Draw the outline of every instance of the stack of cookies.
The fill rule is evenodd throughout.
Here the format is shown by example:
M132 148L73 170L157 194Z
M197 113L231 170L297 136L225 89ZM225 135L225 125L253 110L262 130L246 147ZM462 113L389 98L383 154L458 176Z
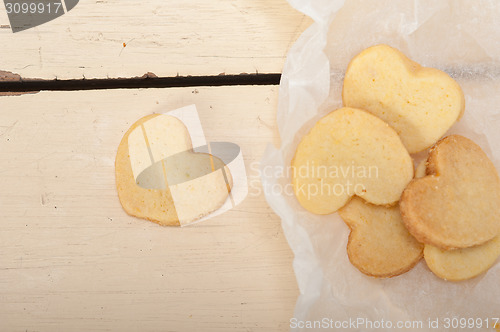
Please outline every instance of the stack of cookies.
M347 247L347 253L352 264L365 274L377 277L392 277L408 271L423 257L431 271L443 279L458 281L475 277L490 268L500 254L500 180L495 167L480 147L467 138L456 135L441 138L461 116L466 106L460 86L447 74L437 69L422 67L397 50L385 45L377 45L363 51L351 60L345 75L342 94L344 106L320 119L298 145L292 164L292 182L295 194L301 205L311 213L326 214L338 212L351 230ZM414 171L412 155L429 149L428 158Z

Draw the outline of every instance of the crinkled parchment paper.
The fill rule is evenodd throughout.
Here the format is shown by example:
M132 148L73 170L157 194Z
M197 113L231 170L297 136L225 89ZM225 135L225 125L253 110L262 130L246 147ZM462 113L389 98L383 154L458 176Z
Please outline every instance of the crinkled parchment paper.
M289 52L281 81L277 120L281 137L281 147L277 149L270 146L266 152L261 165L263 185L268 203L281 218L284 231L295 256L294 268L300 290L294 317L298 321L313 321L325 318L337 321L347 321L360 318L375 321L423 321L418 331L445 331L444 319L468 318L483 319L500 316L500 260L485 274L471 280L457 283L444 281L434 276L422 260L411 272L389 279L377 279L365 276L350 264L347 257L346 246L349 231L337 214L318 216L309 213L300 207L291 190L289 166L298 142L319 118L341 106L341 89L343 76L349 60L363 49L376 44L385 43L397 48L422 65L443 69L458 81L465 93L466 109L464 116L450 131L471 138L482 147L500 170L500 4L495 1L408 1L362 0L347 1L323 0L289 0L292 6L313 18L315 22L303 34ZM428 328L428 320L440 319L438 329ZM360 331L373 330L364 326L357 326Z

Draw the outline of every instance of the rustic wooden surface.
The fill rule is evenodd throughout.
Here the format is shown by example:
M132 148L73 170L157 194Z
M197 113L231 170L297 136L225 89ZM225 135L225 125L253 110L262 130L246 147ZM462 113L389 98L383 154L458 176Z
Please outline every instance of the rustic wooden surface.
M237 86L233 87L80 91L21 94L0 92L0 331L288 331L298 291L292 267L293 255L283 235L279 219L265 202L256 168L267 143L279 144L275 120L278 86ZM14 34L10 30L5 12L0 5L0 80L17 80L21 78L62 79L137 77L149 72L161 77L281 72L287 51L311 21L290 7L285 0L224 0L213 2L197 0L168 0L134 1L101 0L83 1L62 17L38 27ZM195 103L208 141L230 141L240 145L245 159L250 188L247 199L231 211L202 223L182 228L166 228L126 215L117 198L114 181L114 158L119 141L130 125L142 116L156 112L163 112Z
M0 221L0 331L284 331L288 329L298 291L292 268L292 254L284 238L279 219L265 203L256 169L267 143L278 143L275 116L278 86L238 87L47 92L0 97ZM122 210L115 191L114 162L116 149L125 130L139 118L153 112L163 112L192 103L196 104L208 141L232 141L242 148L250 184L249 195L241 205L222 215L196 225L179 228L162 227L150 222L130 217Z
M221 0L215 1L195 0L165 0L131 1L110 0L88 1L82 0L74 9L57 19L37 27L13 34L10 29L6 12L0 5L0 70L16 73L25 78L35 78L50 79L139 77L148 72L161 76L207 75L276 72L280 72L288 49L298 36L311 23L310 19L295 10L284 0Z

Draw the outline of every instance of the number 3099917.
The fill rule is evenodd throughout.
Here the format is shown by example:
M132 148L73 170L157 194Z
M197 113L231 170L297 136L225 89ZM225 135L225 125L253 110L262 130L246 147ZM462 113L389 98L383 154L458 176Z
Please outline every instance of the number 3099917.
M63 11L62 4L61 2L48 2L44 3L40 2L39 3L31 2L20 2L10 3L5 3L6 9L8 14L57 14L61 11Z

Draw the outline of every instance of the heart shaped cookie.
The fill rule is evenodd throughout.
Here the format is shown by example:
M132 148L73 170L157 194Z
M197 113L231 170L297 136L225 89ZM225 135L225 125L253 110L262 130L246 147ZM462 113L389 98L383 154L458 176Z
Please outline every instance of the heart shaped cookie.
M390 205L396 203L399 199L403 190L413 177L413 167L412 160L397 134L390 126L372 114L358 109L348 108L341 108L321 118L299 144L292 162L292 182L295 195L302 206L311 212L318 214L326 214L333 213L346 204L354 194L371 203L381 205Z
M347 247L348 257L352 264L365 274L377 277L392 277L406 272L412 268L422 257L423 245L419 243L410 234L403 223L398 206L388 207L372 205L364 202L361 198L354 197L351 201L339 210L339 214L351 230Z
M466 248L484 243L500 233L500 180L495 167L480 147L467 138L457 135L451 135L441 140L431 149L427 162L426 177L415 179L405 189L401 198L400 207L404 222L410 232L418 241L436 246L442 249Z
M115 163L116 184L120 201L125 211L130 215L150 220L163 225L184 225L196 220L220 208L226 200L232 187L232 178L229 170L219 158L206 153L197 153L193 151L190 135L185 126L179 119L169 115L154 114L143 118L134 123L124 136L118 148Z
M483 244L476 246L467 248L451 250L444 250L434 246L425 244L424 255L426 263L430 270L440 278L452 281L461 281L475 277L487 271L495 262L500 255L500 236L497 236Z
M437 69L423 67L409 59L399 51L386 45L377 45L363 51L351 60L345 75L342 94L344 106L363 109L377 116L394 128L410 153L414 153L422 151L434 144L459 118L464 110L465 104L463 93L459 85L447 74Z
M497 236L483 244L467 248L450 250L444 250L429 244L425 244L424 249L424 258L428 267L434 274L443 279L453 281L460 281L469 279L477 276L483 273L489 269L500 255L500 235ZM420 178L426 176L426 161L420 163L415 172L415 177Z

